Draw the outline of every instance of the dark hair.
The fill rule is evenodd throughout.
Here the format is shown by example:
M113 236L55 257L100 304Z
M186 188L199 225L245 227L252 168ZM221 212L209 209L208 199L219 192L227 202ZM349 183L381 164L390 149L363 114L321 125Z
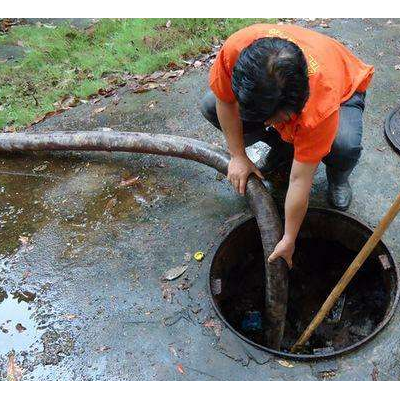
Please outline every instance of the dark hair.
M292 42L281 38L271 37L273 38L262 38L255 41L241 52L233 70L232 89L239 104L240 112L242 120L259 121L264 121L274 116L280 111L299 114L303 108L309 96L308 70L306 60L300 48Z

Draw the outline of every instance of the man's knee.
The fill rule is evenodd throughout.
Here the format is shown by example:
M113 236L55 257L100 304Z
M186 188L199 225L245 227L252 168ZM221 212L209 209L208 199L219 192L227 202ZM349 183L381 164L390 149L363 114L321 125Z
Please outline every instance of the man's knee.
M336 168L344 170L354 167L357 163L361 155L362 149L361 142L355 138L348 137L339 137L334 141L330 153L326 156L324 160L325 164L329 165Z
M220 126L216 110L216 98L212 91L209 90L205 95L201 101L200 109L202 114L209 122L213 124L216 128L221 129Z

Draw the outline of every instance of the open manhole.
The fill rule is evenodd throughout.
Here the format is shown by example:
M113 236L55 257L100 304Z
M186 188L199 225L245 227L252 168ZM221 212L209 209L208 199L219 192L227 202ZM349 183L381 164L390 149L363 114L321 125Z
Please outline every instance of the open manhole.
M256 220L252 218L238 226L225 238L214 256L210 271L210 288L213 304L218 314L228 327L242 339L259 348L281 356L291 357L295 359L315 359L335 356L355 349L372 338L388 323L394 312L399 299L399 271L388 249L383 242L379 243L371 255L349 285L331 312L314 333L301 354L290 354L289 349L296 341L307 326L333 288L372 232L369 228L357 220L343 213L331 210L312 208L308 211L300 232L293 261L295 266L289 273L289 290L288 309L283 343L280 352L264 346L263 332L265 325L263 314L265 294L264 279L265 275L262 246Z
M391 111L386 118L385 123L385 133L387 138L394 148L400 153L400 106Z

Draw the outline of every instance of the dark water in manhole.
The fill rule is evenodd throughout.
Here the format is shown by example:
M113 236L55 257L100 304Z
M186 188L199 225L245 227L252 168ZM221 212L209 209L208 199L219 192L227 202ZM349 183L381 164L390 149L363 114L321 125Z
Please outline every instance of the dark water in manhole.
M264 328L265 276L263 254L258 235L254 234L256 223L250 219L230 235L221 246L214 259L210 274L214 304L222 316L233 329L254 343L266 347L263 334ZM310 231L298 239L293 261L295 266L289 273L289 294L287 316L284 337L281 350L284 354L293 345L310 322L357 253L356 249L366 240L367 235L350 232L353 240L348 247L334 238L336 233L323 226L322 237L318 237L318 218L315 214L306 228ZM312 336L302 354L315 355L320 349L329 354L355 345L373 333L388 315L388 310L395 306L397 289L396 268L389 263L386 271L379 259L380 252L384 254L384 245L379 245L376 252L368 259L347 288L332 311ZM341 238L345 237L349 233L344 231ZM336 229L339 236L341 231Z
M10 350L21 351L26 351L38 338L39 333L37 329L37 324L34 318L34 294L27 292L22 292L8 293L0 288L0 354L7 354Z

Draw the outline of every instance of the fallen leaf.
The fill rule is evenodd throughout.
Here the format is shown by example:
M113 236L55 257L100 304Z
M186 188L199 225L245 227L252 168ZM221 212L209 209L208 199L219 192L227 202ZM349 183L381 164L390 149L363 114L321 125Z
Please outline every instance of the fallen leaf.
M137 185L140 181L140 177L138 176L131 178L122 180L119 184L118 187L126 187L133 186Z
M17 292L13 295L18 298L19 302L21 300L28 302L32 302L36 298L36 294L28 291L19 291L21 292Z
M109 350L112 348L109 346L101 346L97 348L96 347L96 351L100 352L104 352Z
M105 211L108 211L115 207L117 203L117 198L112 198L108 200L105 206Z
M11 352L8 357L7 374L7 380L12 381L17 381L21 380L23 371L21 367L18 366L15 362L15 355Z
M182 69L178 70L170 71L164 74L163 78L165 79L169 79L179 77L183 75L185 71Z
M130 90L134 93L142 93L156 88L160 85L159 84L154 82L150 82L143 85L137 84L136 82L136 86L130 86Z
M170 281L176 279L182 275L187 270L188 266L189 265L184 265L173 268L172 268L165 273L162 278L162 280L166 281Z
M211 319L203 323L203 325L204 327L213 329L214 332L217 337L219 337L221 336L222 328L221 324L219 321L212 319Z
M100 88L98 91L98 95L106 97L109 97L116 93L116 89L108 88Z
M29 238L26 236L20 236L19 238L19 242L23 245L27 245L29 242Z
M64 319L69 320L73 320L77 318L77 315L75 314L65 314L63 317Z
M16 128L13 126L7 126L4 128L4 132L7 133L11 133L16 131Z
M288 368L292 368L295 366L289 362L285 360L278 360L277 362L282 366Z
M180 362L177 366L177 369L179 373L184 374L185 374L185 372L181 363Z
M68 95L66 96L65 96L54 104L58 109L62 109L65 110L76 106L80 103L80 99L77 97L72 95Z
M45 163L43 164L38 166L32 169L34 170L31 171L38 172L43 171L47 169L48 165L49 164Z
M85 29L85 33L90 37L92 37L94 35L96 28L96 24L94 24L86 28Z
M17 323L15 329L16 327L16 330L20 333L26 330L26 329L21 323Z
M56 110L55 110L47 112L47 113L34 119L28 126L29 127L34 125L52 116L57 115L66 110L61 108Z
M7 18L5 18L0 20L0 31L6 33L4 32L8 32L11 27L16 24L13 20L14 19Z
M97 108L93 110L93 114L98 114L102 112L107 108L105 107L99 107L101 108Z
M164 77L165 73L164 71L155 71L144 79L144 83L153 82L161 78L162 77Z

